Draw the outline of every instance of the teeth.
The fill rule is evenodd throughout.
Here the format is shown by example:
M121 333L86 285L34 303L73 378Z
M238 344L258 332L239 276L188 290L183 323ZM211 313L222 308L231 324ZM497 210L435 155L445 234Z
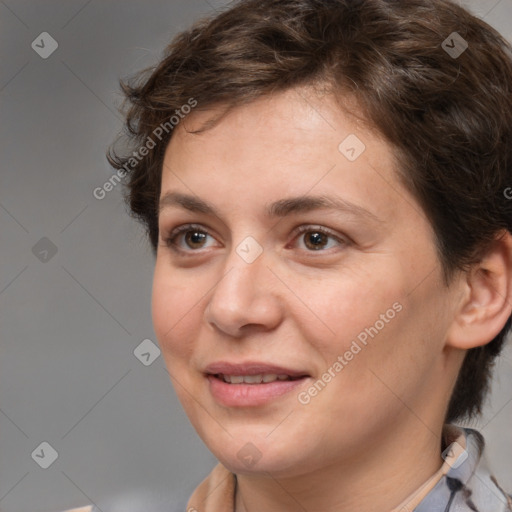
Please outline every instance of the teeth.
M253 375L247 376L232 376L221 374L221 378L227 383L236 384L246 383L247 384L254 384L269 383L278 380L282 381L287 380L291 380L288 375L264 374Z
M257 375L256 375L240 377L244 383L253 384L257 384L261 383L263 379L263 375L261 374Z

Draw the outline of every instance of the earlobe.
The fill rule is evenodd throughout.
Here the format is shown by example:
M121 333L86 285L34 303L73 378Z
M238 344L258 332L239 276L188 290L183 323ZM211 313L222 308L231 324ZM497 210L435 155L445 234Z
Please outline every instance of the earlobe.
M447 345L465 350L485 345L494 339L502 329L512 313L512 234L506 230L497 238L481 261L466 273L465 292L447 337Z

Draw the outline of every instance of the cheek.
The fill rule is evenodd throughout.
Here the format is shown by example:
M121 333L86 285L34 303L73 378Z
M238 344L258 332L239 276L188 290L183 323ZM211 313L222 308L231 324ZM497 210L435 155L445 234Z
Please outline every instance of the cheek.
M436 300L439 294L434 286L427 285L411 294L394 286L389 288L389 293L382 293L379 300L361 295L355 298L351 314L340 313L339 318L347 323L347 336L341 335L336 352L331 351L331 363L340 355L344 358L343 367L334 385L344 398L343 403L336 406L340 415L350 413L354 418L361 416L361 420L380 423L392 417L391 411L397 414L406 412L402 404L415 404L419 397L424 396L426 392L430 393L435 381L432 376L441 352L444 325L434 313L439 312Z
M295 292L308 307L302 314L297 313L295 318L301 318L301 329L305 340L315 343L317 352L322 354L326 365L332 364L338 356L349 350L354 340L364 341L373 339L369 333L375 333L375 324L380 337L390 330L390 325L400 321L397 309L402 309L401 305L405 296L404 278L399 273L399 269L394 269L392 265L388 265L386 274L379 269L340 271L314 283L314 287L309 283L295 279Z
M173 366L180 361L189 359L193 349L197 331L200 327L200 322L197 317L199 313L201 305L198 301L200 297L193 286L182 286L177 278L157 264L153 278L152 301L152 314L153 326L167 364Z
M426 296L421 293L409 295L411 275L404 272L397 259L386 263L386 272L382 272L381 266L365 271L340 272L335 279L331 278L315 290L322 289L322 293L307 291L306 283L297 290L316 315L308 311L301 317L301 335L312 347L317 358L316 370L321 379L334 383L328 385L334 394L342 392L344 399L340 414L349 410L355 415L361 414L361 401L380 407L387 402L393 402L394 397L378 377L382 376L386 383L400 394L407 391L407 386L413 385L418 376L424 373L429 363L425 345L421 339L430 320L425 318ZM372 407L364 408L371 417ZM323 399L328 400L328 392Z

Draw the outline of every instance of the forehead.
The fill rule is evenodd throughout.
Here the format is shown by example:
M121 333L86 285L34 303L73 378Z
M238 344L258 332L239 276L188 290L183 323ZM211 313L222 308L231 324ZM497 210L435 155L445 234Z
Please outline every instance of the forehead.
M332 95L320 95L304 89L289 91L260 99L231 110L217 123L196 134L222 110L200 110L200 106L177 127L167 148L162 173L162 197L170 191L200 195L214 202L227 203L236 201L245 206L258 200L267 205L271 199L281 199L285 196L300 196L311 192L322 195L334 192L346 202L366 204L369 211L375 213L379 210L390 215L407 193L398 181L395 158L389 145L356 116L348 115Z
M385 146L385 141L367 120L362 115L355 99L350 96L335 95L326 89L310 86L294 88L270 95L266 95L240 106L219 105L202 107L200 103L175 129L170 145L175 146L179 143L193 144L195 138L199 145L203 139L223 141L230 141L229 147L243 140L245 147L252 137L255 142L264 142L268 148L285 150L287 143L293 144L294 153L301 150L310 151L312 145L307 143L307 138L315 137L318 144L318 138L336 134L340 138L345 130L363 134L367 138L371 135L380 145Z

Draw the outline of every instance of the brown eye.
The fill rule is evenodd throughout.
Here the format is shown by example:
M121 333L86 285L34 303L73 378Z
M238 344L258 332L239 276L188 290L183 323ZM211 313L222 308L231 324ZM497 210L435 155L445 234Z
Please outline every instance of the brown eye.
M207 248L211 246L207 245L208 237L213 238L209 233L200 226L188 225L184 225L173 230L164 241L167 246L176 252L187 253L193 253L198 251L196 250Z
M333 247L332 242L330 245L330 240L334 240L334 246L338 246L347 244L347 242L324 228L308 226L302 226L299 230L299 234L298 239L303 241L306 250L310 252L329 249Z
M185 232L185 243L191 248L201 248L205 241L208 235L206 233L196 230L190 230Z
M323 233L316 231L309 231L304 236L305 245L310 249L315 250L323 249L328 242L328 236Z

